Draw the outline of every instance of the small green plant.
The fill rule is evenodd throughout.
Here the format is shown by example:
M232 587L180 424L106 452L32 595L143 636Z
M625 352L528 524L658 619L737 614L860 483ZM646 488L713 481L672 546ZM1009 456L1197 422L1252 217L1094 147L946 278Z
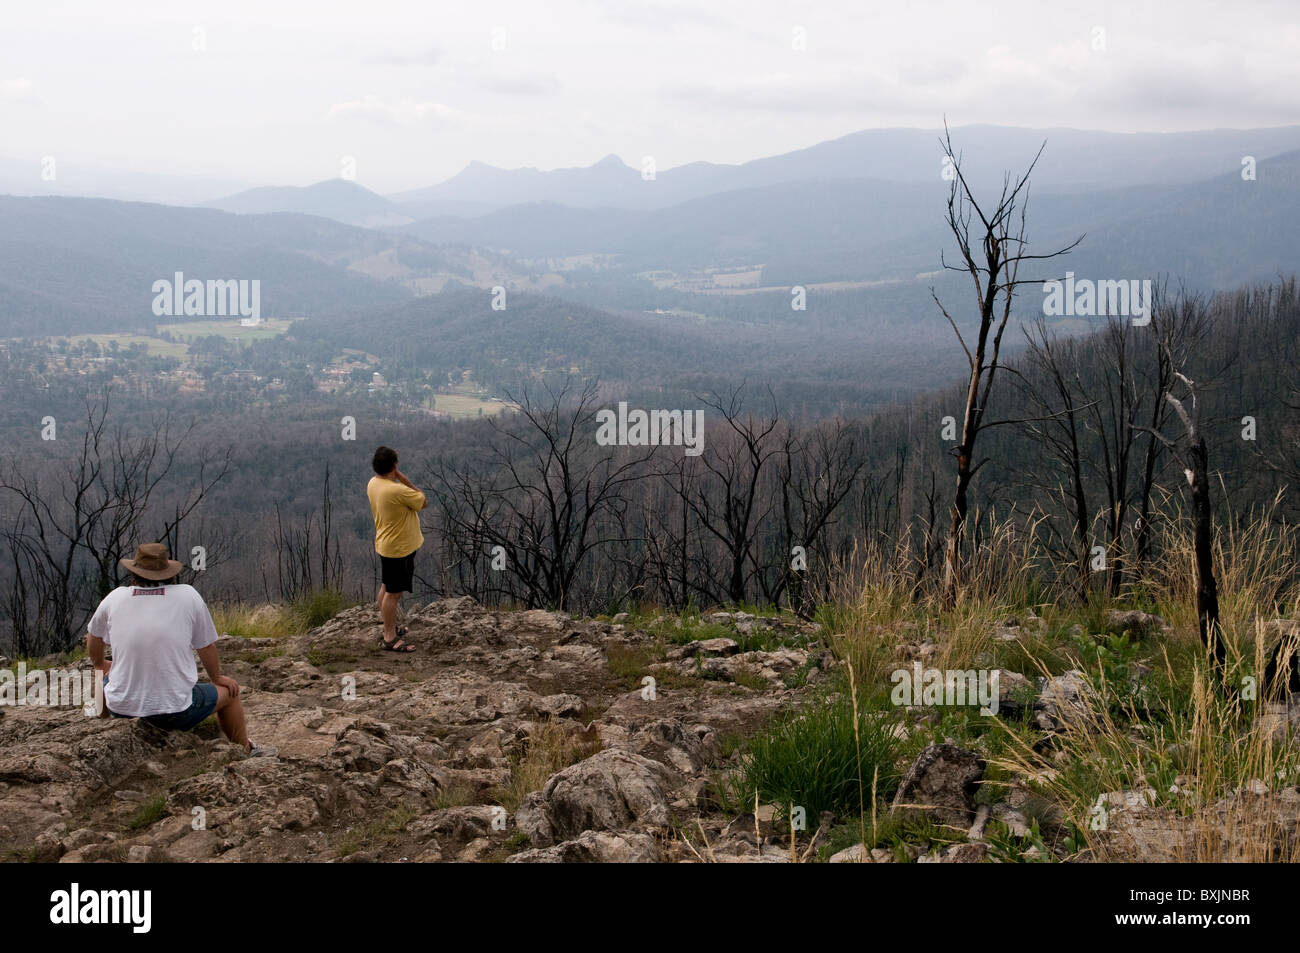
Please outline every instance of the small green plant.
M509 854L513 854L529 847L531 842L527 834L522 831L516 830L506 841L504 847Z
M396 845L400 833L419 813L412 808L403 806L387 811L384 816L365 825L349 829L338 842L336 849L339 857L345 857L358 851L364 846L389 847Z
M856 815L864 802L871 804L873 783L877 803L891 796L902 778L895 762L900 745L894 733L900 717L896 711L860 711L856 739L854 727L855 710L850 699L842 695L811 703L802 710L784 716L747 742L739 771L723 781L722 801L732 811L751 810L756 791L760 802L803 806L808 817L816 817L823 811Z
M1043 842L1037 819L1032 819L1026 836L1019 837L1012 833L1007 825L997 820L990 820L986 826L985 831L989 858L1004 863L1051 863L1058 860Z
M649 665L663 660L666 656L664 647L660 644L632 645L615 642L606 647L607 666L610 672L628 688L640 686L642 677L647 674Z
M143 830L167 815L167 794L159 794L140 805L127 822L127 829L134 831Z
M765 691L769 686L769 682L758 669L748 665L737 665L733 672L732 681L737 685L756 691Z
M293 609L304 629L311 629L323 624L349 605L350 601L343 593L333 589L323 589L314 592L295 603Z
M1081 663L1089 670L1096 685L1104 689L1111 712L1118 716L1135 703L1145 705L1147 692L1142 682L1138 661L1141 645L1126 634L1120 633L1093 637L1075 634L1071 639Z

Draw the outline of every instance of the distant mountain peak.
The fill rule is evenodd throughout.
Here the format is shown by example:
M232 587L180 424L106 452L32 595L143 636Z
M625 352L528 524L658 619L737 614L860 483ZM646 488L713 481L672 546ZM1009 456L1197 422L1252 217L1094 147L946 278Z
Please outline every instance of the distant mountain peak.
M256 188L204 204L203 206L241 214L264 214L282 212L316 215L344 223L366 227L394 226L408 223L412 220L386 199L352 180L337 177L320 181L307 186L272 186Z
M789 152L736 164L693 162L658 171L652 187L643 185L636 169L611 152L591 165L549 169L495 167L479 161L470 162L460 174L440 184L387 196L396 204L413 203L412 214L420 214L421 207L465 205L494 208L548 201L573 207L663 208L709 195L799 181L824 182L861 178L915 184L933 183L939 177L940 148L936 129L889 128L862 130ZM956 126L953 139L964 155L964 167L975 181L998 184L1007 169L1021 169L1046 138L1050 144L1035 172L1034 186L1039 193L1195 182L1236 167L1241 154L1266 158L1300 147L1300 127L1133 135L1071 129L1041 129L988 125Z

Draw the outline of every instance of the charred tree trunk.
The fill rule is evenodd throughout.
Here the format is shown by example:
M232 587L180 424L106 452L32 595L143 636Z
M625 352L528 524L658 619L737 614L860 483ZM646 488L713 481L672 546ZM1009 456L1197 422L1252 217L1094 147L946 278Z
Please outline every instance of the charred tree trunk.
M997 204L986 213L975 198L962 170L962 164L946 132L941 144L951 164L953 176L948 202L947 223L959 249L960 261L956 266L943 261L944 269L967 274L972 282L978 319L972 348L956 322L931 288L931 295L956 334L969 364L968 388L964 400L961 439L954 451L957 458L957 473L945 552L941 594L944 605L955 605L960 587L960 556L969 507L969 492L972 479L985 461L973 461L978 436L984 428L1011 421L989 422L985 418L1000 363L1002 339L1010 319L1017 287L1040 281L1018 277L1022 262L1051 259L1067 253L1082 241L1082 236L1064 248L1043 255L1029 254L1026 224L1029 179L1043 148L1019 178L1006 177Z
M1194 527L1194 548L1196 572L1196 604L1200 637L1216 667L1221 671L1226 661L1220 626L1217 587L1213 564L1212 514L1209 491L1208 466L1208 451L1204 437L1197 433L1192 433L1193 442L1188 452L1189 468L1187 474L1190 486Z

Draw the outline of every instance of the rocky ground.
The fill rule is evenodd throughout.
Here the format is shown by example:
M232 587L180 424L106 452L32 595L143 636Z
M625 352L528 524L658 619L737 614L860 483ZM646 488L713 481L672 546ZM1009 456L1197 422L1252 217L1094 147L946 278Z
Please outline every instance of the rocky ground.
M89 718L69 709L14 707L0 710L0 843L10 859L77 861L261 861L674 860L759 858L754 825L734 833L710 809L709 794L721 738L752 731L781 709L791 706L819 675L815 628L788 623L787 641L810 647L744 652L736 640L718 639L669 647L651 669L658 673L653 687L625 674L653 642L649 633L545 611L495 612L464 598L433 602L406 617L416 654L402 655L378 651L379 617L373 605L350 609L305 635L283 639L220 639L224 672L240 681L252 738L262 751L252 758L222 739L212 721L191 733L163 733L138 720ZM767 621L723 615L742 637ZM546 776L547 758L575 762ZM786 686L801 669L800 689Z
M816 625L725 612L706 619L734 636L676 643L644 629L543 611L498 612L465 598L434 601L405 619L418 652L403 656L378 650L379 618L374 606L354 607L304 635L280 639L221 638L223 670L240 682L256 755L223 741L212 720L191 733L163 733L136 719L88 719L80 711L43 707L0 707L0 859L90 861L764 861L806 861L827 845L833 825L858 818L812 818L797 836L773 821L773 807L725 812L717 801L719 777L736 763L735 741L818 694L835 661ZM1254 782L1190 819L1148 791L1116 791L1099 799L1107 820L1086 851L1063 847L1065 822L1061 809L1014 782L996 803L977 796L988 766L983 755L942 738L919 749L893 800L892 814L920 813L929 822L960 834L959 842L839 850L831 862L972 862L1009 859L1146 860L1261 859L1259 852L1292 857L1300 834L1300 789ZM1001 669L999 717L1029 719L1042 734L1043 751L1070 733L1091 731L1089 684L1078 670L1043 679ZM932 663L939 646L904 627L891 634L899 664ZM990 637L994 643L1031 642L1043 626L1033 615L1000 621ZM1300 724L1300 704L1269 712L1267 729L1289 739ZM934 721L934 710L912 705L899 728L905 738ZM1159 632L1162 621L1136 612L1113 622Z

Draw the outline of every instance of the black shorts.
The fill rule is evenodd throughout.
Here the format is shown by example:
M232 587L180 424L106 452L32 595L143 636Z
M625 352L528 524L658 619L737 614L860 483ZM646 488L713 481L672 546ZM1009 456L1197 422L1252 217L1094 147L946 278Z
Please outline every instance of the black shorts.
M392 593L413 592L413 583L415 551L403 557L388 557L380 556L381 564L381 580L386 591Z

